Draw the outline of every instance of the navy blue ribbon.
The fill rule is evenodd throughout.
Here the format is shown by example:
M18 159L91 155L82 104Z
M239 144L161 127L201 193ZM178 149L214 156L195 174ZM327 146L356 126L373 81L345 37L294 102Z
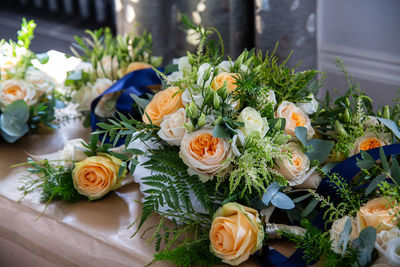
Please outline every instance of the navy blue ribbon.
M153 92L147 88L148 86L157 85L161 85L161 81L157 74L154 70L149 68L150 69L143 69L139 70L129 73L123 77L115 83L95 99L91 104L91 123L92 131L96 131L98 128L97 123L103 121L95 115L94 111L101 98L105 95L114 93L122 91L122 92L117 101L116 106L116 110L124 115L133 114L133 105L134 101L130 95L130 94L134 94L140 97L147 94L153 94ZM124 143L124 141L122 138L116 145L120 145ZM105 141L109 142L108 136Z
M267 247L264 247L262 252L256 259L259 264L264 267L279 267L277 266L286 267L303 267L307 266L306 262L303 259L303 253L301 249L297 249L291 256L287 258L275 250ZM361 159L361 154L357 154L343 161L334 167L330 172L330 174L336 173L350 183L353 178L362 170L356 165L357 159ZM336 191L329 182L328 179L323 179L317 189L317 193L325 197L329 196L333 199L339 199ZM386 156L395 155L400 154L400 144L394 144L392 145L384 146L382 147ZM324 229L323 210L321 210L313 221L313 225L320 229ZM380 158L380 148L376 148L367 151L375 161Z

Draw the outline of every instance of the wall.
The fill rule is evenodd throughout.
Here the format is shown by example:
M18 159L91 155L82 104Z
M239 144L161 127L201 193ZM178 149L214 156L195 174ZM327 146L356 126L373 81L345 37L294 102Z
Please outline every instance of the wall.
M400 1L394 0L319 0L317 8L318 46L318 68L328 73L325 89L333 90L335 88L341 91L344 86L343 77L336 69L334 61L337 56L341 56L345 64L349 66L350 73L368 94L374 97L376 106L382 103L390 103L400 87Z

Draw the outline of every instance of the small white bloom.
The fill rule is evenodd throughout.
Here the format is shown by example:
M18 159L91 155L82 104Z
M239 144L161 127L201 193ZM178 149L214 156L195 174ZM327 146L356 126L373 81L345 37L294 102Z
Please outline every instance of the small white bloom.
M261 117L260 113L256 110L255 109L250 107L246 107L246 108L242 110L238 117L238 121L245 123L244 127L239 128L244 134L245 137L249 136L252 132L258 132L261 138L263 138L268 131L269 130L269 126L266 118Z
M202 106L204 99L200 91L189 91L189 89L186 89L182 94L181 99L182 97L182 104L185 106L191 103L191 102L195 102L200 108Z
M212 75L210 75L209 79L206 81L203 80L203 77L206 71L210 69L212 74L213 70L213 67L208 63L203 63L199 68L198 70L198 74L197 85L201 87L202 87L204 83L204 87L209 87L212 81Z
M267 101L272 104L273 107L275 107L277 103L275 93L273 90L269 90L268 93Z
M76 139L69 140L65 142L63 150L60 150L57 155L57 158L63 162L59 165L68 165L68 166L72 164L72 161L81 161L88 157L87 156L84 152L83 150L85 149L83 145L82 146L82 141L84 144L84 140L80 138Z
M218 74L225 72L226 72L230 73L231 71L232 66L233 68L233 63L231 61L225 60L221 62L218 66Z
M178 70L183 73L190 73L192 71L192 67L190 63L188 61L188 57L186 56L179 58L177 63L178 65Z
M303 103L298 103L296 104L301 110L307 114L313 114L318 110L319 104L317 100L315 98L313 94L312 94L308 96L310 97L309 98L313 99L309 102Z
M182 72L176 71L167 76L167 80L170 82L176 82L183 79L183 75Z
M164 116L163 121L160 125L160 129L158 132L159 137L167 142L172 145L180 146L183 138L186 132L184 125L188 120L185 115L185 108L180 108L177 112Z

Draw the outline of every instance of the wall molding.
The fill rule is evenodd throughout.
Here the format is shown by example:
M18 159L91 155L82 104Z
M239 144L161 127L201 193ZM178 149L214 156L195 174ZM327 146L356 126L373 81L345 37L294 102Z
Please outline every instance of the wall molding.
M318 60L317 58L318 69L330 73L338 73L334 60L339 56L343 58L345 65L349 65L349 73L355 78L359 78L383 83L400 87L400 55L391 55L386 53L338 45L334 45L321 42L318 49Z

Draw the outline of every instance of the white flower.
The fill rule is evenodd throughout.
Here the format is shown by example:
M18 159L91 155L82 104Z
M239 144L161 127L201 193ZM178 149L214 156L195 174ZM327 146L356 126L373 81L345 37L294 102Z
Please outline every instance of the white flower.
M376 240L377 245L379 245L384 251L385 249L386 251L388 242L395 238L396 238L400 237L400 229L396 227L391 228L393 229L387 230L383 230L379 233L377 233Z
M38 96L42 95L44 93L49 93L54 87L54 82L53 82L51 77L44 72L33 67L28 67L28 68L25 75L25 80L30 83L34 85L38 94Z
M260 137L263 138L268 131L269 129L269 125L267 119L262 117L261 116L259 112L253 108L249 107L246 107L246 108L242 110L238 117L238 121L244 123L244 127L239 128L244 134L245 137L249 136L251 133L255 132L255 131L259 133Z
M270 102L274 108L275 107L277 103L275 93L273 90L269 90L268 93L268 97L266 98L269 104Z
M92 101L106 90L113 84L112 81L106 78L98 78L94 84L93 84L88 83L85 87L79 89L73 96L73 101L79 104L79 110L90 110L90 108ZM110 99L110 95L109 98L105 99L104 101Z
M18 100L23 100L29 105L34 105L37 101L36 92L32 85L22 80L14 79L10 79L0 84L0 103L2 107L4 107Z
M400 266L400 257L399 253L400 249L400 237L396 238L395 238L388 242L387 247L385 254L385 255L389 262L391 264L394 266Z
M11 74L15 74L16 70L17 60L15 57L11 57L3 56L0 54L0 80L7 80L9 77L9 73Z
M97 74L99 78L105 77L108 78L113 79L117 79L117 75L119 70L119 66L118 61L116 57L111 58L111 56L105 56L98 62L97 69Z
M375 126L379 125L379 123L376 117L374 116L367 116L364 121L364 125L367 126Z
M311 139L315 132L312 126L311 127L311 122L309 118L302 110L292 103L287 101L283 101L278 107L275 113L275 118L284 118L286 121L285 132L295 138L295 127L301 126L307 128L307 139Z
M332 249L335 253L340 254L342 254L342 250L339 246L341 235L344 229L344 227L348 219L349 220L350 218L352 225L352 229L349 238L350 242L351 241L357 238L358 236L357 224L355 218L353 218L349 216L346 216L333 222L330 232L330 238L332 242Z
M180 146L183 138L186 132L184 125L188 120L185 115L185 108L181 108L174 113L164 116L163 121L160 125L160 129L158 132L159 137L172 145Z
M189 91L189 89L186 89L182 94L181 98L182 100L182 104L185 106L191 103L191 102L195 102L200 108L202 106L204 99L200 91Z
M183 75L182 72L176 71L167 76L167 80L170 82L176 82L183 79Z
M178 68L179 72L186 73L190 73L192 71L192 67L190 63L188 61L188 57L186 56L179 58L177 64L178 64Z
M203 83L204 85L204 87L210 86L210 85L212 81L212 75L210 75L209 79L205 81L203 79L204 75L207 70L210 70L211 72L212 73L214 69L213 68L209 63L203 63L199 68L197 77L198 77L197 81L197 85L201 87L203 87Z
M366 151L375 148L391 144L390 139L392 134L388 133L382 133L378 134L373 132L367 132L362 136L356 139L353 147L350 151L350 156L357 154L362 150Z
M293 186L301 184L307 180L314 171L316 169L314 168L310 170L310 161L306 154L302 150L301 146L294 142L290 142L287 146L289 150L288 152L291 153L291 159L277 159L276 163L280 171L283 176L288 182L290 186Z
M229 142L222 138L216 138L212 136L212 129L208 128L203 128L199 130L191 133L186 133L182 141L179 155L188 167L188 173L192 175L198 175L200 179L204 182L208 181L228 167L230 163L229 159L232 159L232 150Z
M113 83L110 79L104 78L98 78L92 88L93 92L93 94L95 97L95 98L101 94L109 88Z
M225 60L221 62L218 66L218 73L228 72L229 74L231 71L232 66L233 68L233 63L231 61Z
M112 94L107 94L102 97L97 104L94 110L94 113L98 116L104 118L109 118L115 115L116 111L115 110L116 104L115 93L110 93Z
M73 160L74 161L81 161L85 159L87 157L83 150L85 149L83 145L82 146L82 141L84 144L84 140L80 138L76 139L69 140L65 142L63 150L58 151L57 158L63 163L59 165L71 165Z
M314 114L318 109L319 104L317 100L315 98L313 94L312 94L308 96L310 97L309 98L313 99L309 102L303 103L298 103L296 104L301 110L307 114Z

